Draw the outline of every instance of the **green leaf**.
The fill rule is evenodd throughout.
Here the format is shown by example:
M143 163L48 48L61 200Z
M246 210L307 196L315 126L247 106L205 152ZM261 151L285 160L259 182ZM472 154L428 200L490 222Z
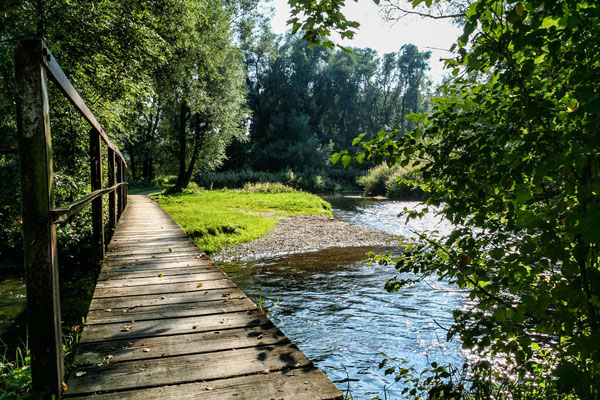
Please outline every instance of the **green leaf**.
M559 18L551 17L553 16L549 16L543 19L541 26L542 28L547 29L554 26L558 26L559 22Z
M339 153L334 153L331 157L331 161L333 165L337 164L341 158L343 156Z
M348 155L344 155L342 158L342 164L345 169L351 162L352 160L352 157Z

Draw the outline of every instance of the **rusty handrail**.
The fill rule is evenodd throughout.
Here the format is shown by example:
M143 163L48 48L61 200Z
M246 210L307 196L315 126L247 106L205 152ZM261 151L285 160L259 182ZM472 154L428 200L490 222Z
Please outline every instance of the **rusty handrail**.
M87 205L99 197L116 191L119 187L128 185L128 182L121 182L109 188L97 190L82 198L66 206L51 210L50 214L52 223L56 224L64 221L76 214Z
M42 41L42 61L47 70L49 78L54 82L65 96L74 106L89 124L98 131L104 143L117 154L126 165L125 159L124 158L117 147L112 143L95 117L80 96L70 81L66 76L46 45Z

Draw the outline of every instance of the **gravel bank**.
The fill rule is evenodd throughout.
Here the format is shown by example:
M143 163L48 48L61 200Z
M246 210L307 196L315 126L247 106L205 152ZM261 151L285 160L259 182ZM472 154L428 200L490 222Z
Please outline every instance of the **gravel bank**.
M286 254L312 251L332 247L357 247L390 245L395 236L381 231L355 225L336 219L322 216L306 215L281 218L274 228L266 235L254 241L240 244L223 250L211 256L216 260L259 258L266 255Z

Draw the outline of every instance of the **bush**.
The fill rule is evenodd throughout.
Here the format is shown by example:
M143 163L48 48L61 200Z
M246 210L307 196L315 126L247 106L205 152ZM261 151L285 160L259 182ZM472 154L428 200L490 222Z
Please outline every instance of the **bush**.
M390 198L419 198L423 197L423 192L418 188L405 184L405 180L409 179L418 181L418 177L415 174L414 169L410 166L403 167L397 164L392 167L388 167L385 163L372 169L365 175L358 178L357 183L364 188L364 194L368 196L386 196Z
M292 188L314 193L333 192L340 191L345 187L340 182L332 179L324 174L307 172L299 173L291 170L276 172L255 171L250 169L245 169L241 170L205 173L195 177L195 181L202 187L209 189L216 189L227 188L238 189L245 188L245 184L263 184L275 182L288 186Z
M191 181L183 191L184 194L193 194L198 193L202 191L202 188L199 187L197 183Z
M159 188L163 188L174 185L177 179L178 178L174 175L170 175L166 176L161 176L157 177L151 182L151 186L154 186Z

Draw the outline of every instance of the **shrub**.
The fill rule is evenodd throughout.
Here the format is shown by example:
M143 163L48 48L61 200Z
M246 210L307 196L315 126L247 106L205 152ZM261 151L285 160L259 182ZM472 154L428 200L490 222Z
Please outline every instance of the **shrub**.
M177 179L178 178L174 175L170 175L166 176L160 176L155 178L151 183L151 185L156 187L163 188L167 187L168 186L174 185Z
M307 172L299 173L291 170L276 172L255 171L250 169L245 169L241 170L205 173L195 177L195 181L202 187L209 189L230 188L244 188L246 184L261 184L277 182L292 188L314 193L332 192L339 191L344 187L339 181L334 180L323 174Z
M193 194L201 192L202 189L200 188L196 182L190 182L186 188L183 191L184 194Z
M415 174L414 169L410 166L403 167L397 164L392 167L388 167L385 163L372 169L365 175L358 178L357 183L364 188L364 194L368 196L386 196L390 198L408 198L423 197L423 192L419 189L406 184L405 181L409 179L418 181L418 177Z
M386 165L381 165L372 169L365 175L358 178L357 181L358 184L363 187L365 195L370 196L382 196L386 195L387 190L386 185L386 181L393 171Z

